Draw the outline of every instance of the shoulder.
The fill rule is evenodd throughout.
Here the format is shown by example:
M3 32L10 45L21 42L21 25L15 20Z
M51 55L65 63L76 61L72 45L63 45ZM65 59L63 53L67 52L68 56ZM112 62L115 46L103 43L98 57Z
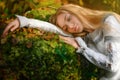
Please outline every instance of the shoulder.
M104 17L103 22L106 23L114 23L115 22L120 23L120 15L114 12L111 12L107 13Z
M118 22L117 18L112 14L108 14L110 15L106 15L104 19L104 23L109 23Z
M113 31L120 32L120 21L115 17L117 16L110 14L112 15L107 16L104 21L103 27L102 27L105 31L110 32L112 31L113 33Z

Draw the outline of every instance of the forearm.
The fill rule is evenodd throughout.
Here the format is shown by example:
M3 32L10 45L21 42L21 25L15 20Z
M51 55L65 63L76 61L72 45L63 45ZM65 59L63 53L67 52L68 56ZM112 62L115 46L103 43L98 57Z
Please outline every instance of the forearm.
M98 66L109 71L115 71L110 68L112 67L108 65L111 65L111 62L109 61L109 57L104 55L101 53L96 52L92 50L89 48L85 48L84 53L81 55L83 55L91 62L97 66Z
M111 52L107 52L106 55L103 53L101 53L97 51L95 51L90 48L88 48L84 41L80 38L75 39L78 41L79 45L81 45L82 48L80 48L76 51L79 53L83 53L81 54L84 55L89 61L98 66L109 71L116 72L119 68L120 64L119 60L120 62L120 57L119 52L116 51L115 53L115 51ZM116 49L117 50L115 47L114 50ZM113 46L112 44L111 46Z
M26 27L24 26L29 27L36 28L40 28L44 30L49 31L49 26L51 26L51 27L55 25L48 23L48 22L35 19L24 17L26 16L22 16L16 15L20 23L20 27Z
M25 26L35 28L39 28L45 31L50 32L51 32L65 36L72 36L69 34L64 33L61 29L54 25L48 22L40 20L35 19L27 18L23 16L16 15L19 20L20 24L20 27L24 27Z

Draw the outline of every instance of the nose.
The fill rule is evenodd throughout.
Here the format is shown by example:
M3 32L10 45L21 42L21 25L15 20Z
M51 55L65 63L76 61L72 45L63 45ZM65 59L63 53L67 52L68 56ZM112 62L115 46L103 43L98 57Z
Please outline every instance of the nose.
M72 22L67 22L66 25L68 28L72 29L74 25Z

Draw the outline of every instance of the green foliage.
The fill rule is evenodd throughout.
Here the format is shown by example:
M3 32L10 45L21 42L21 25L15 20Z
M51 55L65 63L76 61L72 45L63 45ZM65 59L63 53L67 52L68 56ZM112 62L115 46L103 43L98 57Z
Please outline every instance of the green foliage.
M30 11L27 11L25 14L25 16L32 18L40 19L41 20L48 21L50 16L55 13L55 9L46 7L41 8L35 9L34 9Z
M94 65L90 63L81 55L79 55L75 53L75 49L71 46L67 44L66 44L61 40L59 39L58 35L51 33L45 32L41 32L40 30L28 28L21 28L23 29L19 29L14 32L9 34L6 38L2 39L1 40L1 45L0 47L2 51L2 58L5 65L6 69L2 68L7 71L9 76L11 72L15 74L10 76L12 77L12 80L14 79L14 75L17 79L21 80L25 79L30 80L70 80L99 80L99 79L104 73L104 71L98 68Z
M10 18L15 16L13 15L15 14L24 15L25 12L40 8L50 7L56 9L62 5L60 4L65 4L62 2L72 3L87 7L92 9L103 10L107 10L114 11L118 13L120 13L119 6L120 8L120 0L73 0L75 1L71 0L0 0L0 16L1 14L0 18L2 19L6 19L5 20Z
M50 7L56 9L59 7L60 7L61 4L58 0L56 3L56 0L0 0L0 10L1 8L0 13L1 16L0 17L2 19L8 19L15 16L13 15L15 14L24 15L25 13L25 12L40 8L46 7Z
M23 29L19 29L14 32L9 34L6 38L2 39L1 40L1 45L0 47L2 51L2 58L4 65L2 66L7 67L3 70L8 72L7 76L8 75L10 76L11 73L14 73L14 75L11 75L12 78L11 79L13 80L15 75L17 80L21 80L25 79L30 80L99 80L99 79L104 73L104 71L103 71L87 61L82 55L79 55L75 53L75 49L71 46L67 44L66 44L60 39L59 39L58 35L52 33L46 32L41 32L40 30L29 28L21 28ZM11 78L8 78L4 80L7 80Z
M82 0L84 5L83 6L93 9L102 10L113 11L119 14L120 14L120 9L119 11L120 4L120 0Z
M76 63L78 63L77 56L75 53L75 49L71 46L64 43L60 40L59 39L57 35L54 35L54 36L54 37L48 39L49 34L53 35L54 34L51 33L47 34L49 33L44 34L44 37L38 36L33 37L29 38L28 37L28 33L26 32L21 33L16 31L14 34L9 34L9 36L5 39L3 39L2 47L3 53L2 51L4 61L5 61L7 65L10 69L10 70L16 74L19 79L21 74L22 75L28 79L33 80L59 80L63 79L64 80L68 79L73 80L71 79L77 80L79 79L78 74L78 69L77 69L79 65Z
M56 0L30 0L35 4L35 8L46 7L52 7L57 8L61 6L61 2Z

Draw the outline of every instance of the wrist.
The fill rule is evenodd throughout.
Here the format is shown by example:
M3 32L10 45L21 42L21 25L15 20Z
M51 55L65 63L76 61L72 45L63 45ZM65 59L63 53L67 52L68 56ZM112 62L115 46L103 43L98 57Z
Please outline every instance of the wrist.
M83 47L79 47L76 52L77 53L83 54L85 52L85 48Z

